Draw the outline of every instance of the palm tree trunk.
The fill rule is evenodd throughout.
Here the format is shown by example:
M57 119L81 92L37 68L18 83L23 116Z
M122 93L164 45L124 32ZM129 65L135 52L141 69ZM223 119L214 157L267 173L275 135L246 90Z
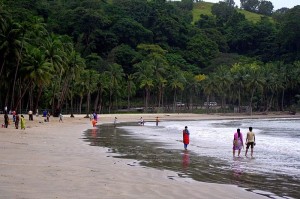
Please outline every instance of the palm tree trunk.
M86 117L89 117L90 109L90 94L91 96L90 92L88 92L87 97L87 106L86 113Z
M98 102L99 101L100 89L97 90L97 94L94 104L94 111L97 112L97 108Z
M80 115L81 114L82 104L83 99L83 95L81 95L80 97L79 110Z
M238 111L240 114L241 110L240 112L241 102L241 86L239 86L239 90L238 99Z
M70 95L71 95L70 103L71 109L71 113L70 117L74 117L73 112L73 93L72 91Z
M148 92L149 94L149 89L146 89L146 96L145 101L145 105L146 113L148 110L148 102L149 96Z
M265 111L266 112L268 112L272 105L272 104L274 93L272 92L271 98L269 103L267 99L266 102L267 100L267 107Z
M173 103L173 110L174 114L176 110L176 105L175 107L176 101L176 89L174 90Z
M13 107L14 103L14 97L15 87L17 76L20 63L20 59L18 59L17 62L16 70L15 71L14 80L12 94L12 98L10 99L12 99L11 103L11 107ZM23 41L22 39L22 44L20 52L20 56L22 55L23 47Z
M35 105L34 111L38 109L39 101L42 93L43 87L41 87L43 86L39 87L38 94Z
M285 90L284 88L282 92L281 103L281 111L284 111L284 98L285 94Z
M30 83L26 84L24 85L26 85L23 92L19 97L19 99L18 99L16 104L14 110L17 110L20 105L22 99L26 93L28 88L30 87L28 86L32 84Z
M3 57L3 62L1 66L0 74L0 78L1 77L3 70L5 64L6 56Z

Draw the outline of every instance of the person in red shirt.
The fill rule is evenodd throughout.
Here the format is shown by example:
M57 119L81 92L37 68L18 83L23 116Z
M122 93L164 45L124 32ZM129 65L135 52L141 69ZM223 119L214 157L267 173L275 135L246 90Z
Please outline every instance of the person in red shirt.
M184 149L187 150L187 147L189 143L189 136L190 134L187 126L185 126L185 129L183 131L183 137Z

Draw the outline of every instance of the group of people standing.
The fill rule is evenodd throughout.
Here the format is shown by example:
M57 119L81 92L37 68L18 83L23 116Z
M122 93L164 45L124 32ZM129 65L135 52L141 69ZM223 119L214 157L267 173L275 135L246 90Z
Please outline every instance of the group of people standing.
M21 129L24 129L25 131L25 119L23 115L22 114L20 118L18 114L19 113L17 113L14 111L12 112L13 116L13 123L15 124L15 128L18 129L19 127L19 123L21 119ZM8 126L10 123L8 114L5 110L4 117L4 123L3 127L8 128Z
M233 144L233 155L235 158L235 151L238 150L238 155L239 157L242 149L243 148L244 148L243 136L239 128L237 131L234 135ZM252 132L253 128L251 127L249 127L249 132L247 133L246 142L246 149L245 156L247 157L248 150L251 146L251 157L253 157L253 149L255 145L255 134ZM187 150L187 147L190 141L189 137L190 135L190 133L187 126L186 125L183 131L183 139L184 149Z
M243 148L244 148L243 136L239 129L236 130L238 131L234 134L233 145L233 156L235 156L235 151L238 150L238 155L239 157L242 149ZM247 133L246 142L246 149L245 156L247 157L248 150L250 147L251 145L251 157L253 157L253 149L255 145L255 135L252 131L253 128L251 127L249 127L249 132Z

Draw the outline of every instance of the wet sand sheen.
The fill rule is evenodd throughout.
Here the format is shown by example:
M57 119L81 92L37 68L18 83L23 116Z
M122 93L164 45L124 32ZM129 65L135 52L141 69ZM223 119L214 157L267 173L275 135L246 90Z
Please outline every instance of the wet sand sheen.
M98 130L94 129L86 132L86 141L90 142L92 146L108 147L113 157L137 160L132 166L150 167L162 170L168 170L175 171L178 176L169 176L170 179L179 178L190 178L197 181L207 182L212 183L231 184L239 186L251 192L271 198L279 198L278 196L283 198L290 197L298 198L298 193L297 182L286 176L273 176L270 178L261 175L246 173L239 167L239 162L244 160L237 158L232 165L230 165L228 169L228 164L224 161L209 157L202 157L189 151L174 149L166 149L162 147L168 143L161 143L134 137L124 130L119 128L115 128L110 125L101 125ZM134 123L125 123L121 125L137 125ZM275 184L273 179L277 179ZM295 187L291 187L294 183Z

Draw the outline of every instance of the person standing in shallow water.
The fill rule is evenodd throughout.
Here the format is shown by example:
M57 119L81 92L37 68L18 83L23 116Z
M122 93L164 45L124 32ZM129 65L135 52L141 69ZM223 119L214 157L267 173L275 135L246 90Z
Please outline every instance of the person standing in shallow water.
M244 148L243 139L242 132L241 134L240 129L237 129L237 131L234 135L233 144L233 157L235 157L235 151L238 150L238 156L240 156L241 149Z
M250 146L251 146L251 157L253 157L253 150L255 143L255 135L252 131L252 127L249 127L249 132L247 133L246 142L246 150L245 155L247 158L247 153Z
M187 147L189 143L189 136L190 134L187 126L185 126L185 129L183 131L183 137L184 149L187 150Z

